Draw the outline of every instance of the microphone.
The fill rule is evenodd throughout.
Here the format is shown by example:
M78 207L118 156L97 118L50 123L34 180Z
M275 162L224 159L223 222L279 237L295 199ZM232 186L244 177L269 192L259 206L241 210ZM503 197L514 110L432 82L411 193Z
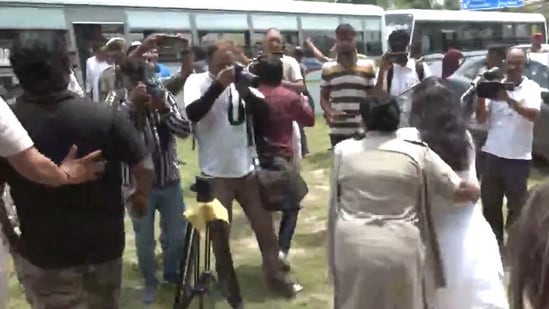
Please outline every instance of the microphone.
M468 88L461 97L460 100L464 104L468 98L475 93L479 82L483 80L483 79L488 80L493 80L502 77L501 71L498 67L494 67L478 75L470 84Z

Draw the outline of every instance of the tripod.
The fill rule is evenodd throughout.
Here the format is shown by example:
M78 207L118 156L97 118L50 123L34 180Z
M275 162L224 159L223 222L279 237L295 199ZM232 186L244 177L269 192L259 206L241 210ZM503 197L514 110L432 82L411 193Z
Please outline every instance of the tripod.
M203 271L200 270L201 262L201 256L200 233L190 224L188 224L184 244L184 252L180 267L180 280L178 281L174 303L174 309L188 309L195 297L199 296L199 309L204 309L205 305L205 297L210 293L210 288L216 284L216 279L211 270L211 244L209 228L206 228L204 246L204 260Z

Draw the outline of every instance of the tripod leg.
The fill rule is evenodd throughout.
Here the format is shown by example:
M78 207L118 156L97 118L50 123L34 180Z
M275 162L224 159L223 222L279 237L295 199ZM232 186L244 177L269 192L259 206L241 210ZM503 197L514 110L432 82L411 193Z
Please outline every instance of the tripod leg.
M174 309L187 309L194 297L193 288L198 282L196 275L196 271L198 270L199 256L198 248L199 240L199 233L189 224L186 232L184 246L184 251L180 266L180 280L178 281L174 303Z

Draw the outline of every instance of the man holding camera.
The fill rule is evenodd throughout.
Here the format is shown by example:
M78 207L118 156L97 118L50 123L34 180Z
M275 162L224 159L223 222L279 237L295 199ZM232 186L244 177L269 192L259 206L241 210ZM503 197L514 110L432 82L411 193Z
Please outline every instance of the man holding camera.
M154 231L155 213L157 209L161 216L162 228L165 238L163 261L164 279L170 283L177 283L179 262L182 257L184 239L185 223L183 216L185 208L179 173L179 161L176 149L175 136L186 138L190 133L190 124L179 110L171 95L164 89L151 84L150 78L154 73L143 60L128 57L119 67L121 82L127 93L126 100L122 103L121 108L127 111L134 125L141 134L152 154L152 161L154 168L154 174L153 189L149 197L147 210L142 217L132 216L139 267L145 279L145 286L141 300L148 305L156 300L158 283L156 277L155 244ZM131 178L126 178L125 184L131 186Z
M539 85L523 75L526 64L526 54L520 49L514 48L508 51L506 58L506 73L502 82L511 84L513 90L506 90L501 86L497 98L479 102L476 115L479 123L488 122L488 137L482 150L485 154L484 168L481 185L481 194L484 214L492 228L501 247L503 245L504 237L502 207L504 195L507 199L507 226L518 218L521 206L526 196L530 164L532 157L532 147L534 123L540 113L541 101L541 90Z
M375 65L373 61L358 59L356 46L357 42L357 35L355 30L350 24L341 24L335 29L337 57L336 60L325 63L322 68L321 79L321 89L320 104L324 112L324 116L330 127L330 139L332 147L341 141L353 137L358 132L362 125L359 109L360 104L368 94L370 96L375 85Z
M389 36L388 40L390 51L384 55L377 78L376 89L378 93L386 94L397 97L401 110L401 117L400 126L404 127L409 125L409 119L411 107L411 101L408 96L403 94L409 90L426 78L432 75L428 65L421 61L417 61L409 57L409 50L410 36L406 29L400 29L392 32Z
M253 145L253 137L249 134L247 114L249 110L256 108L249 99L246 103L242 98L248 96L242 92L248 91L248 85L240 83L245 79L240 70L236 71L234 65L235 44L229 41L222 41L208 49L209 72L190 75L184 87L184 95L187 114L190 120L196 123L196 135L199 153L199 164L201 172L214 178L215 197L228 209L230 219L232 219L232 202L236 199L242 207L256 235L263 258L264 272L268 285L289 297L294 295L293 283L288 277L278 256L277 240L273 230L272 216L262 206L259 194L259 183L254 171L253 157L255 152ZM212 233L213 248L216 259L216 269L223 289L233 308L240 308L242 301L230 251L226 245L230 239L228 228L220 233Z

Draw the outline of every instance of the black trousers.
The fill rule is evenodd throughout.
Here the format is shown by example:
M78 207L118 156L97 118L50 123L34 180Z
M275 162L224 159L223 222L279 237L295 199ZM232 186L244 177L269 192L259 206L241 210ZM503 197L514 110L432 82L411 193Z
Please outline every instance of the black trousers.
M507 199L507 219L506 226L510 226L518 217L523 204L527 195L527 183L529 175L530 165L530 160L518 160L501 158L485 152L482 180L481 185L481 195L484 215L491 226L501 247L504 242L504 225L502 208L504 195Z

